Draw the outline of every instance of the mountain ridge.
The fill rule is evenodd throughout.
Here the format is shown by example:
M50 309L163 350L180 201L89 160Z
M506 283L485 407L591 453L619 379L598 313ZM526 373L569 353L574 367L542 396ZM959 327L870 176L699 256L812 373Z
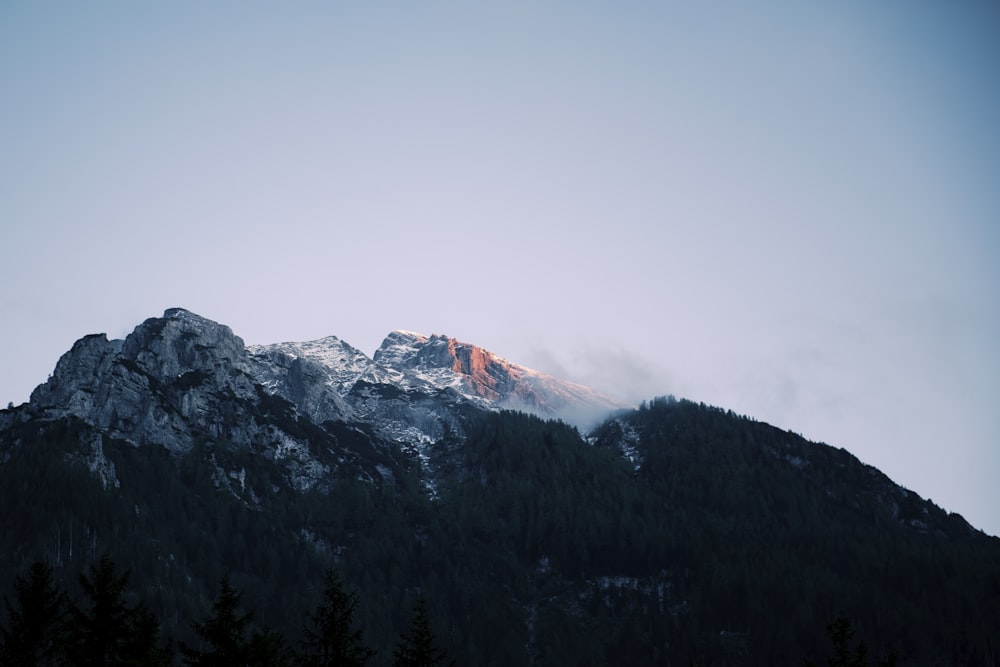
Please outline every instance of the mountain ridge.
M402 330L390 333L372 358L333 335L314 341L247 346L229 327L182 308L170 308L160 317L147 318L122 340L109 340L105 334L86 335L58 360L52 376L33 391L24 414L43 419L74 417L112 437L136 444L158 444L177 454L186 453L206 438L221 439L259 450L281 464L293 487L312 488L337 465L314 452L316 445L299 425L302 420L313 426L334 423L363 425L377 438L399 443L421 462L426 488L435 488L435 473L425 450L463 430L458 416L468 409L515 409L586 426L621 405L592 390L519 366L481 348L439 335L428 337ZM369 464L363 475L395 477L394 467Z
M627 406L586 386L561 379L509 361L486 349L442 334L425 335L402 329L389 332L371 358L334 335L312 341L254 345L248 348L252 355L282 354L311 361L326 367L331 373L328 383L342 395L348 394L353 383L360 380L376 384L396 384L407 389L421 391L453 389L468 399L488 407L517 409L543 416L563 418L573 423L594 422L608 412Z
M122 341L98 333L79 338L25 405L0 411L0 570L8 578L36 557L68 572L108 550L135 572L137 587L175 637L183 639L221 576L231 572L250 602L291 637L323 568L336 565L362 594L365 621L382 652L403 623L400 613L418 591L426 596L462 665L797 664L823 647L823 625L841 611L855 619L864 639L881 652L897 648L914 664L996 664L990 646L999 646L1000 542L896 483L849 453L725 410L664 396L612 413L589 432L558 419L515 409L521 400L555 410L592 395L448 336L392 331L371 358L335 336L300 343L248 346L228 327L179 308L142 322Z

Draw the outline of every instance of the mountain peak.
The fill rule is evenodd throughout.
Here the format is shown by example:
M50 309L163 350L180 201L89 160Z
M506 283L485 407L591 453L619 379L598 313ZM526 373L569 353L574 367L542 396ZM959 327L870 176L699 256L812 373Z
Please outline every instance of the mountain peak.
M429 337L421 333L409 330L399 329L389 333L386 338L404 339L408 339L420 341L426 341Z
M586 387L562 380L511 362L483 348L440 334L428 336L405 330L397 330L388 334L373 357L377 364L413 375L435 387L453 389L473 400L485 401L497 407L522 410L547 416L559 416L575 422L581 422L622 406L615 401Z
M373 357L374 362L400 370L408 368L434 368L450 365L446 349L449 341L448 337L435 334L429 337L419 333L403 330L396 330L387 335Z
M135 328L124 342L122 353L124 358L134 361L157 378L171 378L192 370L215 371L221 363L246 369L246 351L244 341L227 326L208 319L182 308L171 308L166 310L162 318L149 318Z
M73 416L110 435L138 443L158 443L173 451L188 451L201 429L234 442L245 439L246 422L233 419L230 425L220 425L218 414L235 414L243 403L254 400L257 395L253 370L244 343L230 328L180 308L170 308L160 317L150 318L141 323L123 340L109 340L105 334L90 335L81 339L60 359L52 376L32 393L31 408L49 418Z
M201 318L192 312L184 308L178 307L174 307L172 308L168 308L164 311L163 318L182 317L192 316Z
M219 395L253 403L261 391L283 397L314 422L376 418L395 425L400 407L378 407L377 396L411 396L432 402L443 392L444 404L467 400L483 408L520 410L548 418L558 418L583 426L622 405L590 389L516 364L480 347L440 334L427 335L402 329L389 333L371 358L334 335L308 342L248 346L229 327L177 306L140 323L124 340L109 340L103 333L85 337L62 357L52 377L32 394L32 404L52 415L72 414L110 432L142 441L163 443L175 450L187 449L191 439L180 434L191 424L198 424L212 414ZM430 423L424 415L409 420ZM426 406L412 409L427 412Z

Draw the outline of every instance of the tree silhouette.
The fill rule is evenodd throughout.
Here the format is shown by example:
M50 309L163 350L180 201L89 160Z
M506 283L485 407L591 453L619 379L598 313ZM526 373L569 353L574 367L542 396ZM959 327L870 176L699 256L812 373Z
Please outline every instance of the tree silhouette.
M202 622L194 622L193 627L195 632L208 647L203 651L184 645L181 649L187 664L202 667L240 665L248 664L250 655L249 643L245 636L252 614L241 609L242 593L231 585L228 574L221 579L219 592L209 616Z
M66 653L70 665L86 666L123 665L150 665L165 664L167 656L159 647L159 623L153 614L142 605L130 606L125 602L125 589L130 573L117 574L114 561L105 553L96 565L90 565L89 574L80 575L80 584L87 602L83 608L74 604L70 606Z
M827 624L827 630L833 645L833 656L827 659L827 666L832 667L869 667L867 648L863 641L859 641L852 651L851 644L855 633L848 618L844 616L839 616ZM894 667L897 663L896 655L891 652L878 663L879 667ZM804 667L815 667L815 663L807 660Z
M246 667L290 667L294 664L283 635L270 629L254 629L247 647L249 657Z
M421 595L415 605L409 631L401 636L400 641L394 652L393 667L435 667L446 664L446 653L436 645L435 638L430 629L425 600ZM447 665L454 665L454 661L449 661Z
M6 627L0 627L0 665L32 665L53 663L62 647L60 639L63 619L67 609L67 599L65 593L54 584L52 567L40 561L32 564L26 575L17 577L15 581L15 600L13 604L5 596L4 600L8 618Z
M310 614L304 628L304 638L301 643L302 649L299 654L299 660L302 665L358 667L365 665L376 652L362 643L362 629L352 630L354 623L354 612L358 602L357 594L345 592L338 571L330 567L325 576L324 600L314 613Z

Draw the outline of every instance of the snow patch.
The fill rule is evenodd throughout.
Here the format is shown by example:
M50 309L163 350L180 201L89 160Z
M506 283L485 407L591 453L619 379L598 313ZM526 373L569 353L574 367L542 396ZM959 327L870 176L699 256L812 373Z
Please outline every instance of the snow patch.
M617 444L618 450L633 466L634 470L638 471L643 463L642 455L639 449L640 439L640 434L636 426L628 422L619 419L615 422L620 426L622 435Z

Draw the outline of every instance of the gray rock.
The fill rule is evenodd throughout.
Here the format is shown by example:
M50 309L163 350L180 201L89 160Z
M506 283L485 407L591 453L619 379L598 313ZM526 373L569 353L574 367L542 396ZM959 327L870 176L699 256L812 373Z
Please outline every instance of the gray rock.
M388 335L373 360L334 336L306 343L286 343L248 348L230 328L178 307L138 325L124 340L110 340L103 334L82 337L59 361L50 379L35 390L23 414L42 419L78 418L103 435L138 445L160 445L177 454L189 451L198 441L222 441L252 450L281 465L293 488L304 489L327 484L338 462L358 458L337 445L336 428L323 430L331 421L378 436L385 457L391 441L419 458L427 480L433 478L429 453L436 444L461 438L464 410L514 408L550 417L567 417L573 410L606 411L618 405L593 391L511 363L483 349L446 337L398 331ZM332 457L324 461L313 451L309 439L318 437ZM92 460L101 463L105 458L95 444ZM106 481L112 478L105 466L94 464ZM8 422L16 418L16 411L1 416ZM386 478L373 468L364 474Z

